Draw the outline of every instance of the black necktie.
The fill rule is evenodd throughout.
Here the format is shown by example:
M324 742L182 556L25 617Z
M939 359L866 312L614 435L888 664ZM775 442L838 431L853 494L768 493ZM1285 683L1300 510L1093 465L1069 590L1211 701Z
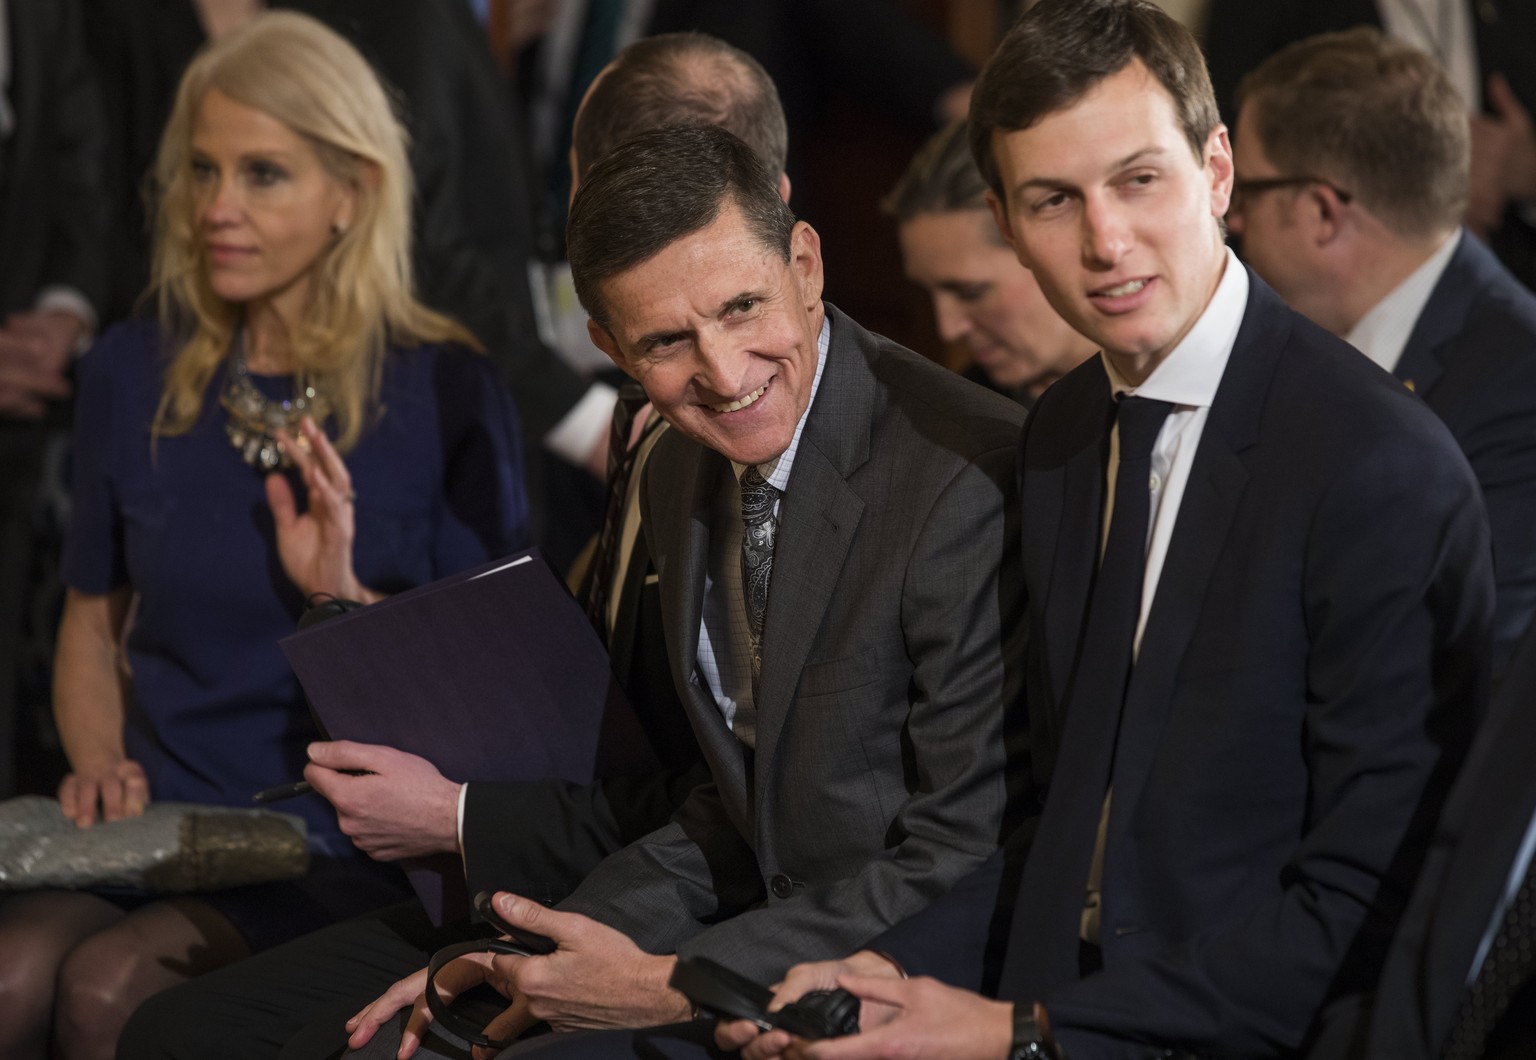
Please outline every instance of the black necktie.
M1117 415L1119 457L1110 526L1090 599L1087 625L1069 697L1069 712L1087 704L1109 727L1095 726L1095 733L1108 733L1111 748L1132 666L1135 635L1141 608L1150 515L1151 451L1172 404L1128 395L1119 400Z
M1094 583L1073 674L1064 699L1066 722L1035 847L1051 855L1026 861L1017 908L1026 911L1009 947L1002 986L1010 997L1036 997L1077 977L1081 917L1098 825L1110 779L1110 767L1123 702L1132 669L1134 641L1140 613L1150 513L1151 450L1172 404L1143 398L1122 397L1117 412L1119 456L1109 530Z
M1491 1035L1509 1009L1511 1000L1536 974L1536 859L1533 859L1498 928L1483 963L1461 1002L1444 1053L1445 1060L1479 1060Z
M606 481L608 498L603 521L587 578L586 613L601 637L608 643L607 613L621 540L621 530L627 505L628 487L640 445L630 446L629 441L635 415L648 401L639 383L632 380L623 383L613 414L609 444Z

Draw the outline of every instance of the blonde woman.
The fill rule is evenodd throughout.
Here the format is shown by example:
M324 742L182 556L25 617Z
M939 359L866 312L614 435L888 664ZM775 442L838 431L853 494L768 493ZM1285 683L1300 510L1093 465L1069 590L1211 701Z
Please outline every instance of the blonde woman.
M410 186L403 135L382 87L351 45L306 16L272 12L219 39L186 70L158 155L154 274L160 319L113 329L80 364L73 512L63 569L69 590L56 656L55 715L72 771L59 788L62 809L82 827L140 812L150 799L248 806L252 792L299 776L312 735L300 692L276 645L314 592L370 600L520 547L528 537L512 406L465 330L422 307L410 293ZM397 870L362 859L341 834L328 804L313 794L283 805L307 818L314 866L307 879L175 900L79 893L28 893L0 904L0 1055L86 1057L111 1056L119 1030L139 1001L158 990L319 925L403 897Z

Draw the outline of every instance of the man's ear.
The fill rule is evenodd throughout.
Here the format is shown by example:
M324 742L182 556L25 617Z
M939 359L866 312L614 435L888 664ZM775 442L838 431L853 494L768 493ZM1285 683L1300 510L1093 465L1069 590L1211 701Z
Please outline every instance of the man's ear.
M1225 216L1230 207L1235 174L1235 167L1228 129L1224 124L1217 124L1208 138L1205 150L1205 167L1211 182L1211 209L1213 216L1219 219Z
M1325 246L1340 238L1344 233L1351 207L1338 193L1332 185L1324 183L1316 183L1308 186L1300 197L1304 206L1306 219L1312 226L1312 240L1316 246Z
M802 303L813 310L820 305L824 283L823 263L821 252L819 235L807 222L801 221L795 224L790 237L790 264L800 283Z
M589 318L587 325L589 337L595 346L610 358L619 369L634 378L638 378L634 372L612 334L595 320Z

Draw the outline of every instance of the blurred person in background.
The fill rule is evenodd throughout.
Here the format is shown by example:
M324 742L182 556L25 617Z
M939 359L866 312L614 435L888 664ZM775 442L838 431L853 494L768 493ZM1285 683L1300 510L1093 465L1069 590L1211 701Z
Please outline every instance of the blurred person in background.
M0 249L0 464L0 797L12 793L17 759L11 738L32 748L29 736L47 714L46 675L55 615L44 619L54 600L48 588L58 547L57 517L63 494L60 454L66 445L72 360L88 345L103 304L108 269L101 250L108 226L102 180L103 119L85 48L78 0L0 0Z
M940 337L947 343L963 342L973 361L963 375L1030 407L1045 388L1098 351L1095 343L1074 331L1047 302L1032 272L1022 266L1001 236L986 201L987 187L972 159L963 122L942 129L922 147L882 206L896 219L905 273L930 294Z

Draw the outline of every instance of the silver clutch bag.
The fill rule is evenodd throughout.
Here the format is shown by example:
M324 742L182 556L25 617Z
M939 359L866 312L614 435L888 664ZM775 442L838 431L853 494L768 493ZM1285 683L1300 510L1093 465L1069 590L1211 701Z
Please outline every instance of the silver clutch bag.
M24 796L0 802L0 891L49 889L130 888L153 894L193 893L302 877L309 868L305 821L296 816L262 809L242 809L181 803L152 803L141 816L81 829L64 816L56 799L40 796Z

